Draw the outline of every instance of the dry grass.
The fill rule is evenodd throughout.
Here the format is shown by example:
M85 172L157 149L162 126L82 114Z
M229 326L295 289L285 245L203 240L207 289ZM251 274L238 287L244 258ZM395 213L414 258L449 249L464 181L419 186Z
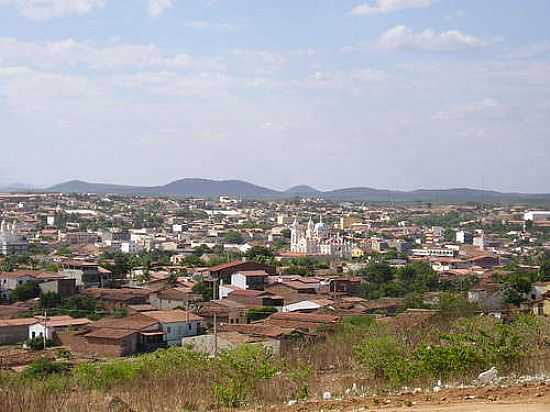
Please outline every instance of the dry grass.
M166 411L225 410L218 405L212 389L217 377L215 368L192 370L187 369L171 370L164 374L144 374L130 382L120 383L107 390L87 389L77 383L69 376L58 376L42 380L25 381L0 378L0 412L24 412L38 410L45 412L69 411L74 412L131 411ZM362 341L365 335L373 331L368 328L343 329L323 341L299 347L285 354L279 369L286 371L306 367L312 371L306 382L297 382L289 377L288 373L277 374L273 379L257 382L251 392L249 407L261 410L270 406L283 404L296 397L302 383L308 386L310 397L319 399L326 390L335 395L342 394L354 384L360 388L380 388L384 383L373 379L361 369L354 358L353 347ZM518 366L517 373L536 374L550 371L550 350L546 347L538 352L535 358L530 358ZM412 345L422 336L432 332L433 324L422 327L398 331L398 336Z

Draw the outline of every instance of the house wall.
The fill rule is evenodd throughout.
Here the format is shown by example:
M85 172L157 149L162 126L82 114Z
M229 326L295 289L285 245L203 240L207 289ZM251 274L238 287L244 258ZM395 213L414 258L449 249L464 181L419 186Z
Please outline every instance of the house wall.
M241 271L264 270L269 274L274 276L276 273L276 269L270 266L251 261L243 262L237 265L218 271L211 271L210 273L212 277L219 279L223 279L225 284L231 283L231 274Z
M261 276L245 276L238 272L231 275L231 284L242 289L263 290L265 286L265 277Z
M125 356L136 353L137 349L137 335L134 334L127 338L119 340L112 339L90 338L71 332L66 332L56 335L63 346L68 347L72 352L90 355L93 356L116 357Z
M181 342L182 346L191 345L195 351L208 354L212 356L215 354L215 340L214 335L202 335L193 337L183 338ZM260 342L250 343L250 345L262 346L271 350L277 356L280 352L280 344L279 340L266 338ZM227 340L220 336L219 335L217 344L218 352L235 348L242 345L236 344Z
M172 346L177 345L181 345L182 338L192 336L198 335L200 321L190 321L189 323L185 322L181 322L167 323L162 325L163 330L165 334L165 340L168 345Z
M543 301L538 303L538 304L533 305L532 310L533 314L541 316L550 316L550 300L543 300Z
M242 289L247 289L248 287L246 277L239 273L234 273L236 274L232 274L231 280L231 284Z
M160 310L172 310L178 308L185 308L187 303L184 299L179 299L175 300L163 298L159 297L156 293L150 295L149 299L149 303L157 309Z
M29 334L29 325L19 325L17 326L6 326L0 327L0 345L10 345L22 343L28 338Z
M0 277L0 289L14 290L17 286L22 285L34 279L30 276L24 276L16 278L5 276L7 277Z
M52 292L64 297L68 297L73 296L76 292L76 279L58 279L60 280L55 280L41 283L39 286L42 293Z
M52 339L53 329L51 328L46 328L46 332L44 332L45 330L44 325L41 323L36 323L36 324L29 326L28 332L29 334L28 335L29 339L42 337L45 333L47 339Z

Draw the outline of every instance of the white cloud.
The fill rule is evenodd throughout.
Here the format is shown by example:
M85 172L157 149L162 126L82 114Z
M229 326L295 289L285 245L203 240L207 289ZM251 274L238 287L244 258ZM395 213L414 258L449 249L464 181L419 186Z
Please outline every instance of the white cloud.
M233 31L237 31L240 27L236 25L225 23L219 23L211 22L203 20L192 20L194 21L189 21L185 23L187 27L198 30L207 30L228 31L226 32Z
M446 110L440 111L435 114L433 118L440 120L459 120L473 117L474 116L479 116L485 118L500 118L506 114L506 106L492 98L486 98L479 101L457 105L455 105Z
M24 16L33 20L46 20L52 18L73 15L84 15L89 13L95 9L103 7L107 0L0 0L0 6L4 5L13 6Z
M471 35L468 35L456 30L452 30L443 32L436 32L431 29L427 29L421 32L415 32L403 25L399 25L383 33L377 40L377 44L380 48L389 49L405 49L431 51L451 51L481 48L487 46L487 43L483 41L479 38Z
M149 15L153 17L157 17L164 13L167 9L171 8L174 4L175 0L148 0L148 11Z
M231 52L232 56L237 57L241 64L246 68L253 69L258 74L273 74L283 69L287 65L288 61L287 57L284 53L265 50L236 49Z
M365 16L377 14L384 14L406 9L421 8L426 8L431 6L434 0L377 0L373 3L366 3L355 6L352 10L352 14L359 16Z
M223 66L214 59L208 59L194 58L185 53L168 53L152 44L122 44L100 47L91 44L68 39L56 42L41 43L25 42L10 38L0 38L0 66L15 66L22 65L49 69L59 67L64 68L85 67L93 70L134 69L144 68L183 69L199 69L222 70Z

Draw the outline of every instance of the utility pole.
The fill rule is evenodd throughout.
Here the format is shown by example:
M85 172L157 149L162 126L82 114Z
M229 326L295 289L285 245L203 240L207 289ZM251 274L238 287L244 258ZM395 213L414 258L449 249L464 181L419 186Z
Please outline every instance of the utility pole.
M217 356L218 352L218 348L217 329L217 313L215 307L214 309L213 319L214 325L214 356ZM216 300L216 279L214 279L213 294L213 300Z
M47 337L46 339L47 331L47 310L45 307L44 312L44 323L43 344L43 349L46 350L47 346Z

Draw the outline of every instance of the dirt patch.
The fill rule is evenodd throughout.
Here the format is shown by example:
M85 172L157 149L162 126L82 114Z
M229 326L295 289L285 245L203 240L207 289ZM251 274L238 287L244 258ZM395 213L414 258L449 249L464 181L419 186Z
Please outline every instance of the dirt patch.
M50 351L34 351L17 347L9 347L0 349L0 369L4 369L11 368L28 365L34 361L40 358L45 356L49 358L56 358Z
M494 412L501 411L510 412L514 411L537 412L550 412L550 385L544 383L509 386L490 386L477 388L459 389L447 389L436 393L430 392L411 393L398 395L381 395L362 398L354 398L339 400L302 402L289 406L275 406L265 409L287 412L337 411L354 412L375 410L386 411L401 411L405 410L458 412L463 411L471 411Z

